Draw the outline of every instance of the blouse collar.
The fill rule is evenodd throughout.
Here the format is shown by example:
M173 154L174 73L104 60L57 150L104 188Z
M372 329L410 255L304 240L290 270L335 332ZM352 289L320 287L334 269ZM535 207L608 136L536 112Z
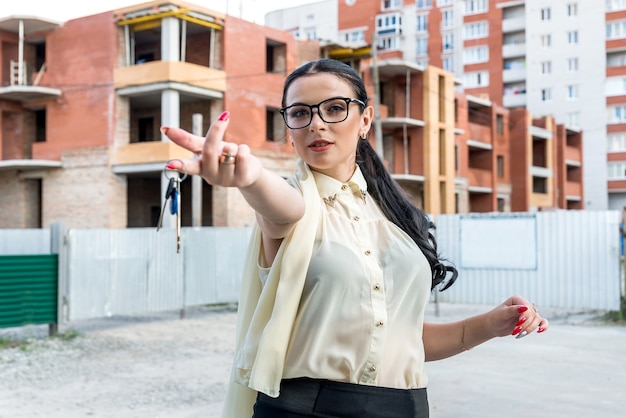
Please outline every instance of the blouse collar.
M312 172L315 179L318 191L320 195L326 203L333 202L336 197L342 194L348 193L352 193L365 201L365 197L367 194L367 183L359 166L357 165L354 173L348 182L341 182L327 175L312 170Z

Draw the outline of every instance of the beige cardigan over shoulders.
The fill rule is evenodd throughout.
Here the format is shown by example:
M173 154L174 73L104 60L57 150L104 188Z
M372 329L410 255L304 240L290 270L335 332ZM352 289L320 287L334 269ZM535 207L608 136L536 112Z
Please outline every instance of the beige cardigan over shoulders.
M262 246L261 230L256 224L252 234L245 262L238 308L235 357L227 394L221 418L247 418L252 416L254 403L258 392L262 392L272 397L278 396L289 341L296 316L312 252L319 221L321 201L314 178L308 166L300 158L297 163L297 171L294 177L295 186L300 189L305 200L305 214L282 243L263 286L259 273L258 259Z

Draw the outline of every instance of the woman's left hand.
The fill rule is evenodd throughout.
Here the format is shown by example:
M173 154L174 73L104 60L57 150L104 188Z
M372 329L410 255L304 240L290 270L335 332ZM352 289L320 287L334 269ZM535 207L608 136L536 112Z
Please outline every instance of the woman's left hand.
M521 338L535 331L539 333L546 331L549 327L549 321L540 315L534 305L521 296L512 296L500 305L491 310L488 314L490 322L490 328L495 336L503 336L512 335L517 338Z

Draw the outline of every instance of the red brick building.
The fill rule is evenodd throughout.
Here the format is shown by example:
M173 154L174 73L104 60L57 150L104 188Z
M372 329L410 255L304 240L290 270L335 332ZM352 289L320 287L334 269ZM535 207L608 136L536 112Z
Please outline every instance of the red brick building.
M285 131L278 112L282 83L287 72L309 57L310 46L305 43L299 53L297 43L289 34L179 1L154 2L68 21L62 25L42 19L13 18L0 21L0 81L0 144L0 228L47 227L51 221L58 220L71 227L92 228L154 227L161 208L165 181L161 170L169 159L190 157L188 153L160 136L159 126L178 126L193 131L193 115L202 115L202 126L197 129L203 134L225 108L231 112L231 122L227 135L228 140L249 144L269 167L288 176L293 168L294 152L285 141ZM191 226L191 200L201 201L201 225L242 225L251 222L250 210L237 191L205 185L192 189L192 180L182 182L182 224ZM314 59L320 51L315 47L312 51Z

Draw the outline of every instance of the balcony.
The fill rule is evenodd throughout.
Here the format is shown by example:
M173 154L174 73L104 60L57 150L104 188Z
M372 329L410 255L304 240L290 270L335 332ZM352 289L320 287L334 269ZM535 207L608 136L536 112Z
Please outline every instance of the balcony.
M503 105L508 108L521 107L525 107L527 100L526 93L520 93L518 94L507 94L503 96Z
M469 123L470 136L470 140L479 144L484 144L484 146L476 145L476 148L491 149L492 147L492 142L491 127L475 123ZM469 140L468 143L469 146Z
M567 181L565 187L565 196L566 194L568 200L575 200L575 198L582 198L582 184L579 182L571 182Z
M13 34L18 43L13 44L6 39L2 41L6 43L4 49L6 55L2 57L2 64L4 71L2 78L2 87L0 87L0 98L24 103L60 97L61 90L44 86L40 84L46 69L45 56L34 53L28 53L28 49L36 45L45 47L45 38L48 33L54 31L62 25L58 22L40 18L24 16L11 16L0 21L0 31ZM38 35L32 38L33 33Z
M489 193L493 191L493 174L491 170L480 169L474 168L469 168L469 182L468 186L470 191L486 193Z
M166 84L176 84L190 86L207 91L211 91L223 93L226 89L226 75L224 71L191 63L176 61L153 61L147 63L125 67L116 68L114 72L114 82L117 90L132 87L154 85L158 85L160 89L167 87L172 88Z
M133 143L116 148L112 152L111 158L113 166L161 163L174 159L187 159L195 157L192 153L167 140L168 141L160 141Z
M535 166L531 166L529 172L530 175L534 177L541 178L552 178L553 174L552 169L544 167Z
M503 81L504 83L513 82L525 82L526 80L526 70L524 69L508 69L503 71Z
M530 135L532 135L533 139L537 139L550 140L553 138L552 131L551 131L547 129L536 126L531 126L530 125L529 130Z
M32 72L25 61L18 61L10 60L10 79L9 86L4 87L0 87L0 99L11 100L23 103L61 97L61 90L38 85L45 71L45 63L38 72Z
M506 18L502 20L502 32L505 33L515 32L525 30L526 25L526 21L525 16L516 17Z
M582 152L580 148L580 147L565 146L565 160L568 165L580 165L582 160Z
M521 57L526 55L526 43L512 43L503 45L502 54L504 59L508 58Z

